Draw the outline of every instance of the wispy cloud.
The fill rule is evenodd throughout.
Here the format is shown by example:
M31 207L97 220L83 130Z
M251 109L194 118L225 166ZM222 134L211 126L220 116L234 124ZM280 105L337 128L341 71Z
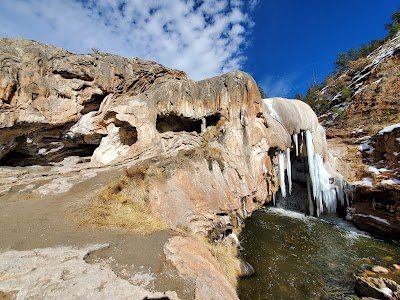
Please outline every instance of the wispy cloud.
M269 97L293 97L293 93L296 89L297 81L299 78L299 74L295 73L291 73L283 75L279 76L267 75L260 80L259 84L267 95Z
M0 5L0 37L23 37L63 47L72 52L84 53L89 52L94 47L101 51L113 53L128 57L139 57L156 61L170 67L187 71L189 78L202 79L240 68L246 58L242 52L249 29L254 26L249 13L257 6L258 0L207 0L203 1L193 0L149 0L145 1L129 0L1 0Z

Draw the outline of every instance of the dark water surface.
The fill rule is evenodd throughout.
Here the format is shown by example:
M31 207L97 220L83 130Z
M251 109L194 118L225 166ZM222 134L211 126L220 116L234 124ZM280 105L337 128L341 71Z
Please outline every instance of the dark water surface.
M270 299L352 299L353 291L353 274L369 268L375 264L387 266L400 261L400 247L372 238L359 232L348 225L342 220L332 217L328 221L339 221L340 225L335 225L326 221L277 208L272 208L256 212L252 217L246 220L246 225L240 237L244 250L241 255L256 269L256 275L250 278L242 279L239 283L239 296L241 300Z

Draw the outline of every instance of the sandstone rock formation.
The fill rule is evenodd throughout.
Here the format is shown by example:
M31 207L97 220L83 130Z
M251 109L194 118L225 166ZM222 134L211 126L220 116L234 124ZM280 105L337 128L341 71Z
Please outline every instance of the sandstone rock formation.
M400 130L396 129L389 132L379 132L387 127L394 126L400 122L399 99L399 81L400 33L388 41L365 58L361 58L349 64L349 68L323 88L318 98L328 100L325 104L320 103L320 120L325 127L329 148L337 160L337 168L347 182L354 182L353 203L348 217L352 218L356 226L363 230L391 239L397 239L400 235L400 173L399 150Z
M266 202L271 201L280 183L282 194L286 176L291 180L291 160L311 158L316 154L317 170L327 174L320 183L318 193L314 192L315 200L310 199L310 207L316 206L317 214L336 205L336 193L340 192L331 181L328 165L329 158L323 129L318 123L317 117L307 105L299 101L280 99L267 99L262 102L256 83L248 74L238 71L198 82L187 79L183 72L169 69L155 63L136 59L127 59L103 53L76 55L59 48L21 39L0 39L1 72L0 77L0 166L21 166L66 164L71 156L80 156L72 172L79 172L79 163L88 169L99 170L105 166L117 169L126 168L129 176L138 176L147 183L135 192L144 194L150 209L172 229L184 228L191 233L201 234L211 239L219 239L239 231L244 219ZM218 269L208 254L199 248L199 257L190 257L189 240L175 237L165 247L166 256L185 278L206 277L207 268L201 271L201 276L188 269L184 264L198 264L203 258L213 268ZM197 299L206 299L213 295L218 298L234 299L234 287L220 276L215 282L195 281ZM66 193L75 183L72 179L66 189L65 183L69 175L57 172L47 191L57 188L60 193ZM17 180L12 180L2 190L6 198L8 192L22 189ZM19 178L30 184L35 180L30 174L18 174ZM328 191L332 202L323 202L323 197ZM176 251L177 244L187 249L181 252ZM146 164L146 172L140 171L141 164ZM225 288L216 292L213 285ZM277 162L285 155L286 163ZM312 176L314 185L316 176Z

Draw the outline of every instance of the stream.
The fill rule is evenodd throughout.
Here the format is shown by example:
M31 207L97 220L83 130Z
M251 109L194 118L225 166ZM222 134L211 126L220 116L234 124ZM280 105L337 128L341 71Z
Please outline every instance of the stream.
M354 274L359 274L375 265L387 267L400 262L400 247L373 238L359 231L348 222L333 215L326 216L320 219L312 217L307 217L303 214L273 207L255 212L252 217L246 220L246 225L240 236L242 248L242 257L254 267L256 274L251 277L240 280L238 292L241 300L272 299L353 299L355 294L353 290Z

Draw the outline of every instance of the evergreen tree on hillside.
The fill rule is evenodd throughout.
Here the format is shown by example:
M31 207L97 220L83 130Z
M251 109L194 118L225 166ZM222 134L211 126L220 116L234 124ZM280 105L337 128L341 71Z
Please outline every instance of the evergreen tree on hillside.
M385 24L385 29L389 31L388 37L391 38L395 36L400 29L400 9L393 14L391 18L392 22L387 24Z
M345 72L350 69L354 71L359 71L364 67L367 60L366 57L383 44L394 37L400 30L400 8L391 17L391 22L385 25L385 29L389 31L385 38L377 40L373 40L366 44L362 45L358 48L350 48L347 53L339 53L335 62L334 61L335 70L320 84L312 84L304 97L298 93L295 98L302 100L308 104L319 114L323 113L333 105L351 100L351 95L353 91L349 87L350 74L346 74ZM320 93L323 88L325 89L323 95ZM344 77L340 75L345 75Z

